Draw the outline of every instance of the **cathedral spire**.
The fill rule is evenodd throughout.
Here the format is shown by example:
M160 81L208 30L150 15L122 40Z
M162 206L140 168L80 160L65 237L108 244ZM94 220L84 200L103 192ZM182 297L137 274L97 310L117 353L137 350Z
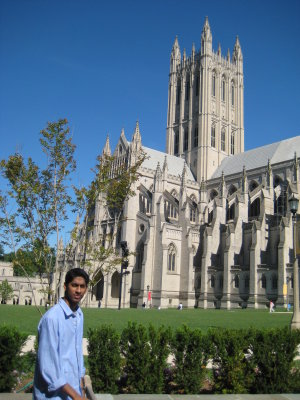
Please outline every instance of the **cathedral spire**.
M233 55L233 59L235 62L242 61L243 61L243 57L241 47L238 36L236 36L236 41L234 46Z
M186 51L184 47L183 56L183 64L185 64L186 60Z
M139 122L137 119L135 130L132 137L132 144L135 145L136 148L140 148L141 146L141 136L139 126Z
M158 161L154 177L154 191L157 192L161 192L162 190L162 172L160 167L160 163Z
M192 53L191 54L192 62L194 62L195 56L195 45L193 42L192 47Z
M176 68L178 64L179 64L181 60L181 56L180 49L177 36L176 36L172 49L171 53L170 68L170 72L176 72Z
M211 53L212 51L212 36L210 27L208 19L208 17L206 17L202 32L201 39L201 54Z
M186 186L187 174L186 166L186 162L184 162L183 171L181 177L181 186L184 187Z
M102 154L103 155L111 156L111 152L109 139L109 135L107 133L106 141L105 145L103 149Z

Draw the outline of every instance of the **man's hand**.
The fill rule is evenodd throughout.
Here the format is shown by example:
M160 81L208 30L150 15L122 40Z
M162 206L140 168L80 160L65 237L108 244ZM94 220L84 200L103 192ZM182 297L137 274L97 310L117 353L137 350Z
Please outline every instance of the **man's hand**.
M83 397L79 394L68 384L65 385L61 387L61 389L63 392L72 398L72 400L86 400L85 397Z

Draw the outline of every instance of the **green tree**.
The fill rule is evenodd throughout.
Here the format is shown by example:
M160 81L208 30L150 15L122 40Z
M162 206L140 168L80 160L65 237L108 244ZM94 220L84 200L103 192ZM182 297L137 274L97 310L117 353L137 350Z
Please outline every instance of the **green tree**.
M43 152L46 154L48 163L46 170L42 171L45 177L46 189L49 200L49 211L54 224L56 235L56 248L59 249L60 231L63 227L63 223L67 218L67 210L69 206L73 204L68 184L70 175L76 168L76 163L74 158L74 154L76 146L72 141L67 119L61 119L56 122L49 122L44 130L41 131L41 136L40 141ZM59 294L57 289L61 283L61 274L58 267L58 258L56 257L54 274L53 279L53 289L56 298Z
M10 300L13 294L13 289L11 285L10 285L6 279L1 282L3 283L0 283L0 291L1 299L3 304L6 304L7 300Z
M18 153L11 156L6 160L1 161L1 173L7 180L9 189L7 196L1 195L0 202L2 243L12 248L15 255L14 263L18 264L28 275L17 255L18 248L28 252L34 257L35 264L38 268L41 277L46 275L48 283L45 289L50 299L58 285L59 275L57 265L57 257L53 257L53 250L50 244L52 235L56 235L57 250L59 246L59 233L67 216L67 208L71 203L71 198L68 192L67 182L70 174L75 168L75 162L73 157L75 146L72 141L66 119L55 122L49 122L45 129L41 131L41 147L47 158L47 166L43 169L36 165L30 156L27 161ZM16 206L15 213L8 213L8 205L12 200Z
M117 247L116 238L122 222L124 204L129 198L135 194L134 186L139 176L139 169L145 159L145 155L142 150L130 160L120 160L115 156L104 154L97 157L97 161L94 171L94 178L88 187L78 188L74 188L77 200L76 203L76 209L78 213L78 219L72 234L73 243L80 247L80 260L81 266L87 268L88 272L91 277L91 287L97 284L102 273L106 274L122 262L122 257L120 251ZM107 212L113 222L113 232L109 232L107 235L98 233L96 240L93 234L95 213L95 209L97 201L101 202L106 205ZM68 251L70 257L74 257L75 246L71 244Z

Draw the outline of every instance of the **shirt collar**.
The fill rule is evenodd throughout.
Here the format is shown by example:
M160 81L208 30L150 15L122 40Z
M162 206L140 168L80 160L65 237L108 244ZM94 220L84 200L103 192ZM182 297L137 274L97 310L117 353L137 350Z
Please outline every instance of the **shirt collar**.
M77 312L80 316L82 313L82 312L79 306L78 307L76 311L72 311L71 309L68 305L63 299L64 298L60 298L59 300L59 304L63 310L66 315L67 316L76 315Z

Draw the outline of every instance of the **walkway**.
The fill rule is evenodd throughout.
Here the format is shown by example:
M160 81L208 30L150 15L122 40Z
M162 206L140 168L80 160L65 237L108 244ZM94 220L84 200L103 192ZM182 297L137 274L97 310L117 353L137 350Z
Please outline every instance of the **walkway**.
M97 394L96 398L100 400L197 400L195 399L202 400L300 400L300 394L287 394L255 395L240 395L236 394L224 395L150 395L139 395L141 394L133 395L123 395ZM16 394L12 393L10 394L0 394L0 400L32 400L32 394Z

